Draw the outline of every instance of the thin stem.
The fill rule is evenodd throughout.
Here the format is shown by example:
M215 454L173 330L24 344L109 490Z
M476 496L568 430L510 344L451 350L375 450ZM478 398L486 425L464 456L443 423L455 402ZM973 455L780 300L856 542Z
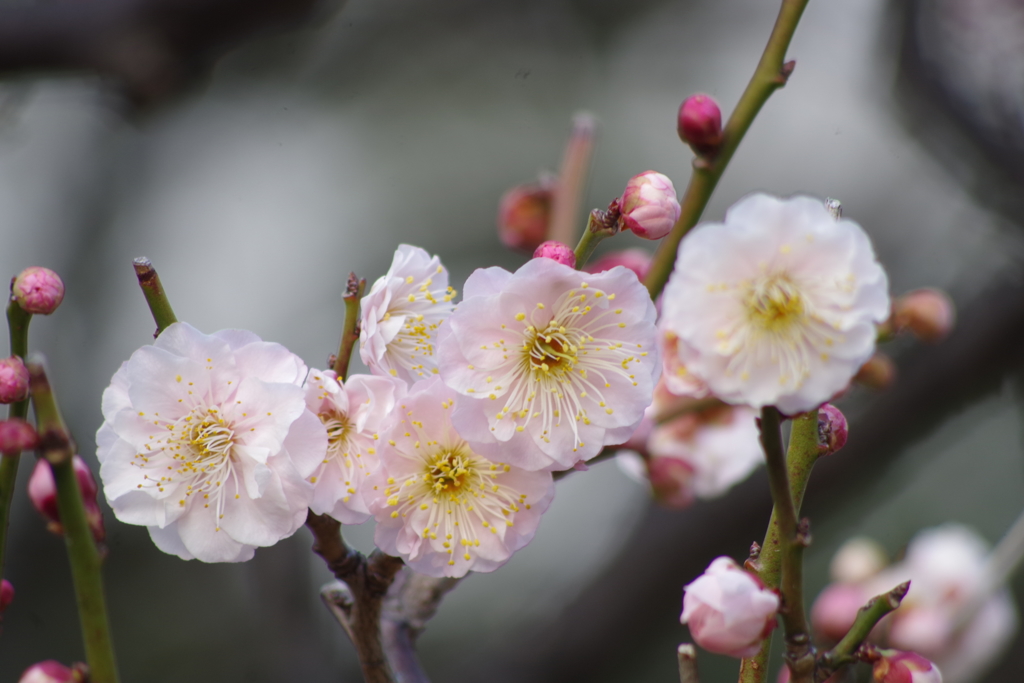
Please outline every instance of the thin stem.
M51 466L57 489L58 508L68 551L91 683L115 683L119 680L110 632L101 573L101 562L86 515L77 476L73 468L74 448L58 408L41 359L29 363L31 394L37 419L37 428L40 434L40 454Z
M350 273L347 283L346 292L343 298L345 309L345 316L339 351L335 360L333 368L339 380L343 382L347 375L352 352L359 337L360 301L365 290L366 280L357 278L356 273Z
M817 411L810 411L793 419L786 461L786 468L793 510L792 519L796 519L814 464L822 451L818 442ZM772 513L764 541L757 559L747 565L756 572L767 587L778 588L782 586L783 541L786 537L780 527L779 512L777 506ZM739 679L740 683L764 683L768 673L768 659L771 643L771 635L763 643L757 655L742 660Z
M6 553L6 544L9 528L11 507L15 489L20 458L20 453L4 453L0 459L0 579L3 579ZM9 303L7 310L11 355L24 359L27 354L28 342L28 329L33 314L24 311L12 297ZM29 400L27 399L9 405L8 417L24 419L28 415Z
M677 654L680 683L699 683L699 679L696 658L696 648L691 644L686 643L678 645Z
M732 113L723 131L722 142L712 159L701 157L695 160L693 173L681 203L681 214L671 232L664 240L655 256L645 282L652 297L656 299L664 287L673 267L679 243L687 232L699 221L718 182L747 131L764 104L775 90L784 86L795 64L784 62L786 52L808 0L783 0L779 14L766 47L754 74Z
M958 611L956 618L956 630L961 630L969 624L992 595L1003 588L1008 580L1019 567L1024 557L1024 512L1022 512L989 555L986 562L983 582L970 598Z
M909 590L910 581L901 584L890 591L872 598L865 606L860 609L852 626L839 643L821 657L820 665L815 677L819 681L824 681L839 667L855 661L854 654L865 640L878 622L887 614L898 608Z
M579 113L573 117L573 129L566 147L553 200L548 239L570 244L575 241L577 230L577 222L583 195L589 173L591 159L596 133L596 122L593 116L587 113Z
M165 329L177 320L158 275L150 260L144 257L139 257L133 260L133 264L139 283L157 326L154 337L158 336Z
M618 229L617 225L618 215L617 209L613 211L605 211L596 208L589 214L587 226L574 251L576 261L575 268L581 270L592 255L598 244L605 239L617 233Z

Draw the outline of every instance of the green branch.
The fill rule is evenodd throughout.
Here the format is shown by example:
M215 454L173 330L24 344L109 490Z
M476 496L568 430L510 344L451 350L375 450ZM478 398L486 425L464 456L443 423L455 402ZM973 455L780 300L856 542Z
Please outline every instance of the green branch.
M576 260L575 268L580 271L592 255L598 244L605 239L614 235L618 232L618 212L595 209L589 214L587 225L574 252Z
M816 675L817 681L824 681L838 668L855 660L854 655L876 625L884 616L898 608L909 590L910 581L901 584L887 593L872 598L867 605L860 609L853 624L848 632L838 644L821 657L820 667Z
M347 375L351 357L355 345L359 338L360 301L365 290L366 279L358 279L355 273L350 273L347 283L346 293L343 297L345 308L345 314L339 352L334 361L333 368L339 380L343 382Z
M795 534L798 529L796 521L813 466L821 452L818 441L817 411L811 411L793 418L788 451L785 460L785 470L789 491L789 496L780 496L784 505L789 498L790 511L784 513L786 525L791 529L790 534L784 533L778 503L773 510L766 535L757 559L748 563L748 567L754 570L765 585L771 588L782 588L784 551L788 545L783 540L796 538L801 544L807 540ZM768 657L771 643L770 637L764 641L758 655L742 660L739 683L762 683L767 680ZM776 442L773 437L771 447L773 451L770 455L766 445L766 459L769 463L769 479L779 479L777 462L781 448L781 435ZM778 433L777 411L766 409L776 415L769 415L768 428L776 424L774 434ZM797 563L803 548L789 549L798 556L790 558L790 565ZM798 569L796 574L791 572L789 578L795 584L799 583L800 578ZM803 616L802 594L800 590L799 611ZM765 436L766 424L762 419L762 440ZM794 597L789 597L786 605L793 606ZM773 486L773 501L775 498L776 482ZM799 632L800 624L794 624L794 629ZM774 477L772 459L776 464ZM790 586L791 596L794 589Z
M177 320L158 275L150 260L144 257L140 257L133 260L133 264L139 283L157 326L155 337L159 336L161 332Z
M0 579L3 579L6 551L6 544L9 527L11 507L15 489L20 458L20 453L8 453L0 457ZM28 330L32 315L21 308L12 297L7 308L11 355L24 359L27 354L28 342ZM8 417L24 419L28 415L29 399L10 404Z
M784 86L794 66L794 62L784 63L786 52L808 0L783 0L781 9L768 42L753 76L732 113L723 131L723 141L712 157L698 157L693 163L693 173L682 200L680 217L656 253L645 281L652 298L656 299L664 287L673 268L679 243L685 235L700 219L720 179L744 136L765 103L775 90Z
M40 438L39 453L51 466L57 489L58 508L68 551L91 683L117 683L119 679L109 629L101 572L101 562L86 515L77 476L73 468L74 447L60 413L41 359L29 363L31 395L35 410Z

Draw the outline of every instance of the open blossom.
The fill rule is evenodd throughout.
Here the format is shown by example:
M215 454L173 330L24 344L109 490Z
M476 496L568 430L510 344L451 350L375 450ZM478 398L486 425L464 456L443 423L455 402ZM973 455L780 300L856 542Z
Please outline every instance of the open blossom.
M306 403L310 411L317 415L326 428L328 440L326 456L309 479L315 486L310 508L317 514L327 514L345 524L358 524L369 518L370 513L360 488L369 474L376 470L379 460L377 454L379 431L390 423L397 400L406 391L404 382L385 377L354 375L341 384L333 371L323 371L310 369L306 382Z
M401 557L416 571L431 576L461 577L469 571L494 571L531 540L554 494L553 477L548 472L532 472L481 457L461 438L452 425L451 416L456 394L436 378L414 385L409 395L399 401L399 420L380 440L380 469L363 484L370 510L377 518L375 542L384 552Z
M598 274L584 274L549 259L533 259L513 274L499 268L478 269L466 282L464 298L439 336L440 371L445 383L460 393L452 421L477 453L529 469L564 469L598 454L604 446L627 441L641 420L650 399L658 370L653 303L633 272L619 266Z
M435 344L439 326L451 313L456 292L448 285L448 274L437 256L431 257L424 249L404 244L398 247L388 273L376 281L361 303L360 357L373 373L398 377L411 383L436 373Z
M876 325L888 319L887 277L875 258L869 239L859 225L847 219L836 221L819 200L806 197L783 199L753 193L730 208L723 223L698 226L681 243L675 269L665 290L662 331L677 335L681 347L693 356L679 359L686 369L708 384L710 391L724 400L759 407L771 404L790 414L813 409L847 386L851 378L875 350Z
M706 650L739 658L753 656L760 648L761 643L776 626L776 617L780 604L779 595L765 587L757 577L743 569L728 557L719 557L713 561L702 575L685 587L681 622L687 624L696 643Z
M175 323L164 330L153 345L141 348L117 371L103 397L104 422L97 435L100 474L108 501L121 522L146 526L158 548L186 559L196 558L208 562L248 560L257 546L269 546L294 533L304 522L313 488L306 480L323 462L327 446L327 433L319 418L307 409L302 384L307 369L300 359L280 345L261 341L254 333L227 329L207 336L185 323Z

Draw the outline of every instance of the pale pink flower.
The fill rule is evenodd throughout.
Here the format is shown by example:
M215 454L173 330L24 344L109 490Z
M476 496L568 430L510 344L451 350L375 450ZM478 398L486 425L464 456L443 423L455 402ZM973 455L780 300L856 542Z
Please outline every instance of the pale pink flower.
M697 353L695 349L681 339L673 332L662 325L659 336L659 345L663 361L663 380L668 390L675 395L694 398L706 398L710 393L706 382L691 371L688 365L697 359Z
M646 171L633 177L628 181L622 196L618 201L623 228L630 230L640 237L653 240L660 239L670 232L681 212L674 187L670 179L664 175L653 171Z
M374 374L387 375L413 382L436 374L435 344L439 326L451 313L456 292L448 285L448 274L437 256L432 257L421 248L403 244L398 247L388 273L376 281L361 303L360 357Z
M476 453L457 433L450 419L456 394L437 378L415 384L408 395L399 401L399 421L380 439L380 467L364 484L365 498L377 521L375 542L386 553L403 558L415 571L432 576L463 577L469 570L486 572L495 570L531 540L554 494L553 478L549 472L532 472L504 463L489 460Z
M873 672L874 680L878 683L943 683L943 677L938 667L926 658L916 653L893 650L884 650L879 653L883 656L874 663Z
M256 547L269 546L291 535L304 524L313 488L307 480L324 460L327 447L327 432L317 416L307 409L302 384L307 368L299 358L280 345L261 341L254 333L227 329L207 336L185 323L175 323L163 331L152 346L142 347L117 371L103 397L104 422L97 434L100 474L108 501L121 522L147 526L157 548L185 559L197 558L209 562L250 560Z
M685 587L681 621L689 626L690 632L696 643L708 651L739 658L753 656L760 648L761 643L775 627L780 603L778 595L765 587L757 577L743 569L728 557L719 557L711 563L706 572Z
M345 524L358 524L369 518L370 514L361 488L364 481L378 467L379 432L390 424L397 401L405 393L405 383L388 377L352 375L342 385L333 371L310 370L306 382L306 402L308 409L317 415L326 428L328 439L326 457L308 480L315 485L310 507L316 514L327 514Z
M549 259L533 259L513 274L499 268L478 269L466 282L465 297L442 330L439 341L441 375L460 395L452 421L477 453L529 469L565 469L596 456L604 446L622 443L636 430L649 403L658 369L653 307L648 294L632 272L622 267L596 274L584 274Z
M713 394L729 402L761 407L772 404L788 415L813 409L846 387L859 368L874 353L877 325L887 319L889 312L886 275L877 262L867 236L857 223L844 219L837 222L819 200L806 197L783 199L754 193L729 208L724 223L699 225L681 243L675 268L664 293L662 330L676 334L690 357L680 358L686 369L705 381Z
M667 485L659 475L673 474L679 486L693 496L703 499L718 497L749 476L764 460L755 420L756 412L749 408L738 406L720 406L685 414L655 427L647 442L651 480L656 489ZM672 462L683 464L688 471L684 481L677 478L685 471L676 466L673 470ZM684 498L676 494L675 499L681 502Z

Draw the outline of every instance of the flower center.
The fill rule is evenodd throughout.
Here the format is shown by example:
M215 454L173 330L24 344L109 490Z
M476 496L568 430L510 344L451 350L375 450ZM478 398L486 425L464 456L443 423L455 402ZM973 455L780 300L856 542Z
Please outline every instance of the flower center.
M750 286L744 300L748 318L753 324L767 332L777 332L787 329L804 318L805 304L799 289L784 275L763 279Z
M349 421L348 416L337 412L330 412L317 415L326 429L328 437L328 451L334 455L343 448L348 440L353 424Z
M553 321L541 332L529 330L523 347L528 353L528 359L532 370L544 373L552 373L559 377L572 370L577 361L578 347L571 342L566 334L566 328Z
M229 457L234 441L234 433L230 428L209 414L200 421L190 422L185 430L183 441L191 448L193 457L191 464L199 467L210 466L216 466Z
M434 493L457 493L461 491L468 476L473 473L474 468L471 459L458 450L442 450L427 463L423 480Z

